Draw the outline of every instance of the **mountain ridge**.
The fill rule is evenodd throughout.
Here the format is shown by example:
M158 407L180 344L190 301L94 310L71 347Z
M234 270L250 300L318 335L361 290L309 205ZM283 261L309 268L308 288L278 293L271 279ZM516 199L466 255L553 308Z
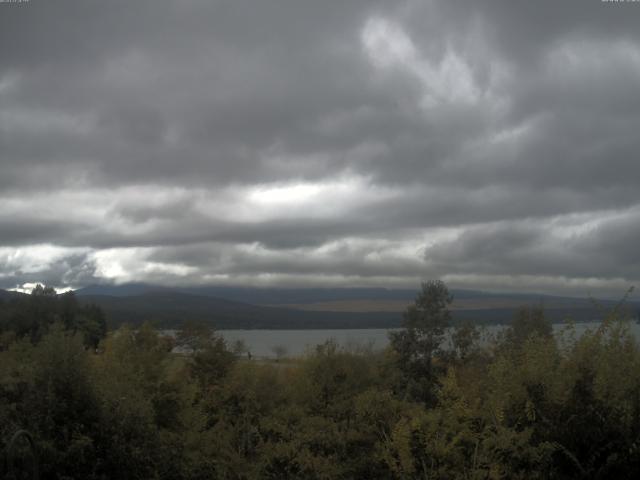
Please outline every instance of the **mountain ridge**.
M186 320L205 322L218 329L300 329L391 328L401 326L402 312L414 301L417 291L362 288L340 289L285 289L241 287L208 287L178 288L141 284L91 286L75 291L78 300L85 304L94 303L104 310L112 329L123 323L138 324L149 321L162 328L177 328ZM542 305L551 322L560 322L570 317L578 321L590 321L603 316L589 299L531 294L500 294L475 291L453 290L454 300L452 311L454 321L469 321L479 324L509 324L520 305ZM11 299L25 294L0 290L0 299ZM612 308L617 302L603 299L600 303L604 311ZM627 304L632 313L640 311L640 303L632 301ZM213 296L215 292L229 297ZM265 303L270 301L290 303Z
M345 300L407 300L412 302L418 293L418 289L393 289L381 287L313 287L291 288L269 287L219 286L201 286L171 287L140 283L130 283L117 285L106 284L102 285L97 284L81 288L75 291L77 296L96 295L106 295L120 297L139 295L149 291L172 291L186 293L194 295L220 298L247 303L263 305L298 304ZM505 298L527 302L562 300L567 301L589 301L588 298L537 293L487 292L479 290L451 289L454 299L485 298ZM610 302L614 300L604 299L603 302Z

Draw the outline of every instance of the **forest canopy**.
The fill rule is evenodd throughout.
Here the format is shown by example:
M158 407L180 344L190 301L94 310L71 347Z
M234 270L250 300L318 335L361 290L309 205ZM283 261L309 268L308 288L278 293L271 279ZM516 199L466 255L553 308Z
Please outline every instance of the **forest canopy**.
M42 479L361 479L636 478L640 471L640 349L619 309L603 315L599 328L578 335L570 322L554 336L541 308L524 306L511 326L493 338L480 341L481 333L472 323L448 328L451 296L444 282L424 282L414 304L405 312L403 328L392 336L388 349L345 348L329 340L300 358L287 358L285 350L276 360L248 359L241 348L233 348L208 327L189 323L177 338L168 338L148 324L106 332L104 316L98 308L78 306L72 294L57 295L50 288L38 287L31 295L0 303L0 455L3 474L11 467L5 459L8 443L17 430L26 429L33 436ZM28 461L20 466L28 472Z

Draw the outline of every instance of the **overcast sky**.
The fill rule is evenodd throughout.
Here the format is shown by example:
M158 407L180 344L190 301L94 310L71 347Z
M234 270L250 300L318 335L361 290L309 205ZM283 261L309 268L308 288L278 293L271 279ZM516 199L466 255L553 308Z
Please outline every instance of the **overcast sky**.
M442 278L453 287L544 292L621 294L640 277L640 2L536 1L207 0L25 0L21 3L0 3L0 289L42 282L62 288L98 283L139 281L170 285L221 284L236 285L416 287L421 279Z

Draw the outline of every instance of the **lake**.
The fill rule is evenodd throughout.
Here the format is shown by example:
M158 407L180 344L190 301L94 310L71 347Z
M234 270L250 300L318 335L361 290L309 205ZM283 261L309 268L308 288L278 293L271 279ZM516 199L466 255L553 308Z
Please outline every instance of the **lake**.
M243 341L253 356L260 357L275 357L274 347L284 347L286 356L298 356L330 339L334 340L341 346L370 346L377 351L383 349L389 344L388 333L395 329L320 329L316 330L221 330L217 332L225 338L230 347L235 342L239 340ZM502 325L484 326L482 337L485 343L506 326ZM595 329L599 326L599 322L575 323L576 334L579 335L588 329ZM640 324L634 322L629 325L636 338L640 338ZM553 324L554 332L559 332L564 328L565 324Z

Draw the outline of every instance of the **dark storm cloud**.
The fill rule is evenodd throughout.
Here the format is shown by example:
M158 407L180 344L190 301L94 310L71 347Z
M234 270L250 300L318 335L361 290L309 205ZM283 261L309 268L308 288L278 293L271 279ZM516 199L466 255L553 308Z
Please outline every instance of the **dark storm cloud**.
M67 223L58 219L53 220L33 219L24 220L15 218L4 218L0 217L0 246L16 246L61 241L68 237L68 232L76 230L78 226L71 223Z
M61 285L85 283L95 278L173 282L244 282L261 275L276 282L405 282L408 286L424 276L466 276L478 284L509 287L508 277L552 278L544 288L570 283L579 291L581 279L638 281L634 242L640 198L637 191L640 114L640 33L638 4L591 1L544 2L446 1L354 1L300 2L295 0L235 1L32 1L21 4L0 4L0 254L13 262L0 264L3 281L28 283L40 276ZM47 244L61 249L55 261L34 263L29 274L19 268L16 257L29 264ZM10 255L12 249L29 250L24 258Z
M616 215L584 231L574 227L564 228L558 225L530 222L503 222L470 227L453 241L434 245L426 249L425 257L433 269L441 275L454 273L465 274L509 275L514 273L534 276L539 275L575 278L622 278L635 279L640 265L640 256L633 244L640 234L640 214L637 210Z
M285 137L298 138L324 114L338 108L352 108L376 102L363 84L366 62L358 56L358 29L374 2L343 2L301 8L299 2L135 2L90 2L34 3L26 9L9 11L1 27L3 45L15 41L20 46L5 53L2 63L7 73L20 73L20 81L4 102L9 107L31 108L34 114L55 116L62 112L71 117L82 115L95 119L82 136L53 138L43 141L42 149L31 138L12 135L9 147L16 151L8 160L47 163L47 150L67 162L79 157L98 166L104 177L95 179L105 182L174 180L176 175L190 182L224 183L230 180L249 182L280 178L284 171L267 167L261 159ZM326 175L326 164L311 169L304 160L286 164L294 173ZM34 30L34 36L19 41ZM315 147L323 151L327 144Z
M244 275L259 275L265 272L276 272L283 275L334 275L346 277L370 277L383 275L389 277L420 276L426 269L419 263L399 257L393 258L377 257L375 253L381 253L389 247L378 245L367 245L345 241L338 241L322 251L312 248L299 248L284 250L272 250L258 246L247 248L236 248L236 244L224 243L209 243L177 249L162 248L153 250L148 259L162 263L188 265L196 268L205 265L209 271L221 274Z

